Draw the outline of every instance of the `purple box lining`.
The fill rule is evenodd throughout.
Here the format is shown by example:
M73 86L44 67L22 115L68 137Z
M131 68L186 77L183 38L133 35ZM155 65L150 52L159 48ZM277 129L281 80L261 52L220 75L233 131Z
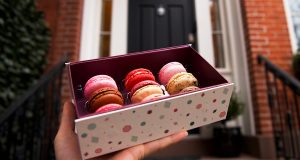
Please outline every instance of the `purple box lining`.
M87 116L92 113L87 112L84 107L86 101L83 95L83 88L87 80L93 76L100 74L105 74L111 76L115 80L118 85L119 89L123 94L124 96L127 94L124 89L123 80L128 72L134 69L139 68L146 68L152 71L158 82L158 73L162 66L168 63L168 62L177 61L181 63L186 67L187 71L193 74L197 79L199 83L199 88L205 88L223 84L228 82L191 47L187 45L182 46L172 47L133 53L128 54L119 56L103 58L85 61L70 63L69 68L69 74L71 82L71 86L73 91L77 114L79 118Z

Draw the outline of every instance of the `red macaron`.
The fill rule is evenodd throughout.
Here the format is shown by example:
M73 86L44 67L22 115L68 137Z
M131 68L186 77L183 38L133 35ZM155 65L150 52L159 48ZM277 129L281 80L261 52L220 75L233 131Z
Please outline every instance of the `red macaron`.
M125 87L127 91L131 91L131 90L135 84L136 84L142 81L149 80L155 81L155 78L151 71L147 69L143 68L138 68L140 69L131 70L133 71L129 72L125 78Z

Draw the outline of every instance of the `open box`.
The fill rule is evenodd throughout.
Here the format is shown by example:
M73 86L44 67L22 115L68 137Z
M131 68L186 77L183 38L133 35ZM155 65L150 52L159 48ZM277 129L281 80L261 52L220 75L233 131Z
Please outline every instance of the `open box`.
M189 45L179 46L140 52L118 56L68 63L69 76L73 98L78 118L75 120L75 124L81 151L82 158L85 159L94 157L112 152L157 139L173 134L182 130L188 130L218 121L226 118L228 106L233 88L233 83L230 83L226 80ZM123 80L130 71L137 68L148 68L156 76L162 66L173 61L177 61L183 64L188 72L192 73L198 80L200 89L196 91L168 96L159 100L143 103L127 104L122 109L100 114L90 113L85 109L86 100L83 95L83 87L90 77L100 74L105 74L111 76L116 82L125 99L127 95L123 85Z

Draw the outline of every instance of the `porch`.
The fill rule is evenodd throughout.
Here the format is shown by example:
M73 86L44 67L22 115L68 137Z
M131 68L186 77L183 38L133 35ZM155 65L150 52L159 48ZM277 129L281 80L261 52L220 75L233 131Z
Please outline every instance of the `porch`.
M60 108L62 104L60 99L62 75L64 68L64 63L68 60L64 58L55 67L42 77L40 81L17 100L0 116L1 154L6 159L55 159L53 147L52 143L59 125L58 122ZM241 146L242 153L236 157L229 157L229 159L273 159L277 158L294 159L300 158L299 151L300 147L299 143L299 118L299 96L300 86L299 82L265 58L259 55L258 59L263 65L265 69L270 109L272 110L273 130L273 135L267 135L243 136ZM218 157L214 156L216 151L213 138L201 138L201 134L191 134L182 141L178 143L152 155L146 159L150 160L157 159L224 159L227 157ZM277 81L279 88L283 89L281 95L275 92ZM279 101L285 101L290 103L279 103ZM225 141L219 141L221 145ZM269 76L275 76L270 79ZM294 102L292 106L290 102ZM282 111L279 111L281 107Z

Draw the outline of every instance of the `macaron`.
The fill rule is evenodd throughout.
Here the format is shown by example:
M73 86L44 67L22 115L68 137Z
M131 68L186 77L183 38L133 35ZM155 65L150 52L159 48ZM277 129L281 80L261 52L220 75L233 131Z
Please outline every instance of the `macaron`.
M169 81L171 78L172 77L176 74L182 72L187 72L183 65L181 63L177 62L171 62L169 63L168 63L161 68L159 72L159 82L160 80L161 84L166 85Z
M181 72L176 74L171 78L167 84L166 89L170 95L178 93L184 89L185 88L192 86L198 86L198 82L196 78L190 73L185 72Z
M133 86L130 92L130 96L131 96L139 89L145 86L150 85L160 85L158 83L152 80L144 80L146 81L142 81L138 83Z
M84 97L85 95L86 99L90 99L92 94L96 91L100 89L108 87L108 88L112 88L118 90L117 84L116 83L113 78L107 75L97 75L95 76L94 76L87 81L84 88Z
M144 98L141 102L146 102L159 99L163 97L165 97L165 95L161 94L154 94L150 95Z
M138 89L138 90L134 92L134 93L131 97L131 102L134 103L142 102L142 100L149 96L153 94L162 94L163 96L163 92L159 85L147 85L143 87Z
M119 109L123 107L122 105L113 103L109 103L111 104L107 104L101 107L96 110L96 113L103 113Z
M188 87L187 87L180 91L180 93L183 93L195 91L199 89L199 87L195 86L190 86Z
M90 112L94 112L99 108L100 108L105 105L112 103L123 105L124 101L124 100L121 93L117 90L113 88L103 88L94 92L93 93L91 97L88 102L88 109Z
M131 91L132 87L136 84L142 81L148 80L152 80L155 81L155 78L151 71L147 69L143 68L138 68L140 69L131 70L133 71L129 72L125 78L125 88L128 92Z

